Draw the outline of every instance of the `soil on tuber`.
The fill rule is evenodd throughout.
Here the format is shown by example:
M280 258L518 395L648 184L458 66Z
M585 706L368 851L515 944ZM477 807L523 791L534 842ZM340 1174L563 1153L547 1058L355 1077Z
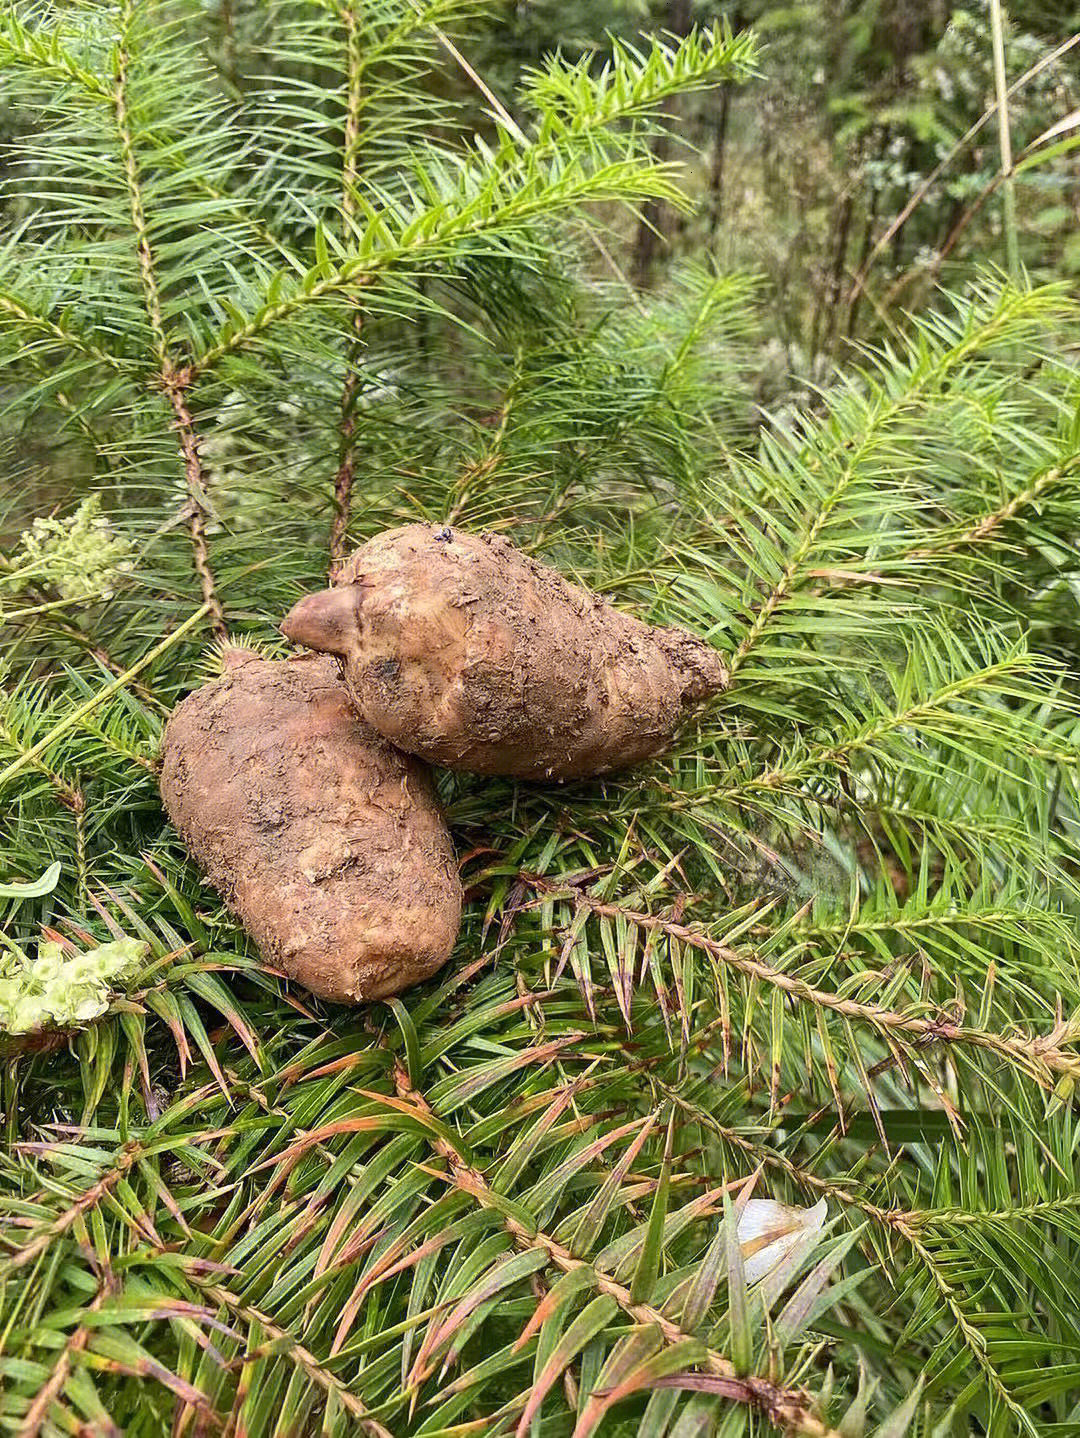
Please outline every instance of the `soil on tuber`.
M192 854L271 963L321 997L346 1004L387 997L428 977L448 959L458 932L462 896L452 845L425 766L398 752L355 715L333 660L312 656L269 662L241 648L226 650L224 676L189 695L176 707L164 731L161 791L167 812Z
M649 626L524 554L502 537L412 524L377 535L350 556L335 587L306 597L293 607L281 629L295 643L340 657L345 679L360 715L393 744L430 762L476 773L534 779L567 780L615 771L663 753L692 706L726 689L729 673L716 649L682 629Z

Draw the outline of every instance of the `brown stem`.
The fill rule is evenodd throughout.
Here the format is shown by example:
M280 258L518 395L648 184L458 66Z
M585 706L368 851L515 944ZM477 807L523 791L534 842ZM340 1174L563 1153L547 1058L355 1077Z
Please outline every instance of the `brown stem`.
M929 284L935 283L944 263L968 226L1003 182L1004 177L999 171L956 220L929 268L925 271L913 266L899 276L883 298L882 307L887 310L895 303L901 293L921 274Z
M355 469L356 401L359 384L357 371L360 357L360 338L362 327L362 314L358 311L354 320L356 340L350 343L341 401L340 457L334 485L334 507L329 540L329 578L333 581L345 560Z
M190 370L177 370L170 356L163 321L161 297L145 213L127 101L128 71L128 34L134 19L131 0L124 4L122 37L116 51L113 104L129 198L145 306L156 351L161 386L173 411L179 435L189 499L190 514L189 525L195 566L213 634L221 641L229 636L210 565L206 535L206 488L192 417L184 398L184 389L191 379Z
M849 299L852 304L864 288L871 268L877 257L896 235L956 157L997 113L998 106L996 102L988 107L919 186L909 200L876 242L857 272ZM1049 54L1045 56L1021 75L1008 89L1005 98L1010 99L1040 73L1080 42L1080 33L1075 33Z
M850 187L843 199L838 224L835 253L827 288L824 331L821 348L831 351L839 317L841 286L845 270L850 231L854 210L854 197Z
M709 205L710 233L714 238L719 228L722 215L726 152L732 88L731 81L726 81L720 86L719 101L715 132L715 147L709 179L710 198ZM737 19L732 22L737 29Z
M96 1206L126 1174L131 1167L143 1156L142 1146L133 1142L120 1151L112 1168L74 1200L70 1206L50 1223L41 1228L29 1242L15 1249L0 1265L0 1274L22 1267L36 1258L55 1239L63 1234L85 1213Z
M344 561L355 471L356 403L359 385L358 371L361 360L363 313L357 307L353 321L354 337L347 346L346 370L341 399L340 453L334 488L334 508L329 541L329 576L332 582ZM347 228L355 212L354 190L358 179L358 149L360 125L362 64L361 35L354 4L348 2L341 11L341 18L346 30L347 66L347 92L342 171L342 211Z
M866 214L858 261L858 272L861 273L869 258L873 242L873 233L877 220L881 191L878 186L872 186ZM854 336L863 288L854 283L850 293L846 325L846 334L849 339ZM886 151L887 133L883 130L879 143L877 155L878 160L883 159Z
M194 566L199 579L202 598L207 608L210 627L216 638L224 643L228 638L228 630L210 562L206 533L207 509L205 504L206 484L192 416L185 399L182 379L166 360L162 376L165 391L175 417L175 427L179 435L189 496L189 528L192 544Z
M285 1352L307 1376L326 1393L331 1394L371 1438L393 1438L392 1434L380 1423L370 1416L366 1405L351 1389L323 1366L311 1351L299 1342L290 1331L277 1324L261 1310L242 1301L221 1285L211 1284L204 1288L206 1294L227 1310L248 1323L256 1324L278 1343L286 1345Z

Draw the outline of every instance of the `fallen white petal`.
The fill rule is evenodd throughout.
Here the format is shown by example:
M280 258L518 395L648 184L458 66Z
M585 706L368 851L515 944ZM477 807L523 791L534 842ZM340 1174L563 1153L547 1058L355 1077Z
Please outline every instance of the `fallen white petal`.
M768 1275L802 1240L812 1238L823 1226L828 1213L825 1199L808 1209L786 1205L770 1199L751 1199L746 1203L738 1222L737 1230L747 1284L754 1283Z

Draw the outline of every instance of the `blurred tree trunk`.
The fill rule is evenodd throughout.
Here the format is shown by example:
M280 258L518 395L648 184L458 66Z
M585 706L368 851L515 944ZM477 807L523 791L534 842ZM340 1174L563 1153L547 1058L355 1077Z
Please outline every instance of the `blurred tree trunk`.
M853 191L850 185L841 198L830 232L831 264L821 279L811 325L809 350L811 361L815 361L819 353L829 347L837 327L837 315L854 207Z
M723 192L729 120L733 88L730 82L725 82L719 87L718 104L715 122L713 152L709 175L708 228L710 241L714 239L719 228L723 210ZM727 17L733 31L737 33L744 28L745 23L739 9L735 9L729 12Z
M664 227L669 217L666 207L661 202L649 200L641 208L635 244L633 269L637 283L642 286L648 283L665 234ZM665 28L677 36L685 36L691 28L691 0L668 0ZM653 141L653 152L658 159L666 158L671 147L666 134ZM673 115L677 108L673 99L666 102L662 107L664 115Z
M871 189L859 252L854 268L856 274L861 274L871 250L877 223L879 196L877 187ZM853 298L849 307L846 326L846 334L848 338L854 337L858 314L862 297L861 287Z
M714 149L709 180L709 231L710 239L714 238L719 228L723 207L723 187L725 154L731 96L731 82L724 82L720 88L718 112L716 120Z
M822 347L833 351L836 336L839 332L839 318L841 307L841 299L854 206L854 186L850 186L842 201L837 231L836 246L827 291L825 313L826 321Z

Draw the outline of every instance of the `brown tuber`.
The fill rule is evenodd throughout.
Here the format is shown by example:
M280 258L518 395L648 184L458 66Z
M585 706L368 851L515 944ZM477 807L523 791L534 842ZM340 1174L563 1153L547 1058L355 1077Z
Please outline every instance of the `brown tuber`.
M211 883L219 890L270 962L325 999L348 1004L386 997L428 977L448 959L458 931L462 896L452 846L425 766L397 752L354 714L333 661L312 656L272 662L235 648L226 651L224 676L189 695L171 715L164 733L161 791L168 814Z
M284 634L299 645L340 656L353 702L364 719L395 745L430 762L482 774L564 780L606 773L653 757L668 748L689 708L727 688L728 672L716 649L682 629L653 627L615 608L493 534L473 535L415 524L381 533L356 551L341 571L336 587L301 599L282 624Z

